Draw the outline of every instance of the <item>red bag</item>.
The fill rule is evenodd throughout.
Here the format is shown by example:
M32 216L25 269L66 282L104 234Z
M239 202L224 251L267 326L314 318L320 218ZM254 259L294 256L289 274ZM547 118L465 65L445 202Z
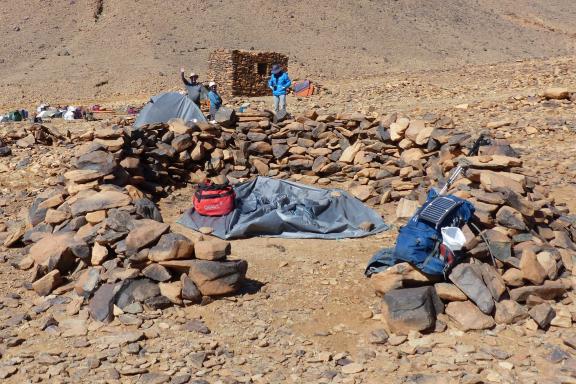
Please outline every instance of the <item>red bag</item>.
M209 180L204 183L199 184L193 198L193 204L194 208L200 215L207 216L222 216L227 214L234 210L235 206L235 192L231 185L225 184L224 185L214 184Z

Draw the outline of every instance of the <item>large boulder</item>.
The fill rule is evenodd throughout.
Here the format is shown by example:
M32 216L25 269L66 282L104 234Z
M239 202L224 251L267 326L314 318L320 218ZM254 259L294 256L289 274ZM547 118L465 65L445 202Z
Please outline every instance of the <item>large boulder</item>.
M42 208L41 205L47 198L37 197L33 202L28 211L27 218L27 222L33 227L39 224L44 221L48 208Z
M537 254L537 259L539 263L545 270L549 279L554 280L558 277L559 267L555 256L551 252L545 251Z
M173 282L159 283L158 285L162 296L163 296L169 299L173 303L179 305L183 304L182 297L182 285L181 281L177 281Z
M518 302L525 302L529 296L535 296L541 298L545 300L552 300L560 297L566 292L569 287L560 280L552 281L547 279L543 285L529 286L525 286L510 290L510 298Z
M536 253L531 249L524 249L522 253L522 257L520 263L520 269L522 272L524 279L536 285L541 285L547 277L547 272L538 261Z
M475 303L482 312L486 314L491 314L494 309L494 301L490 291L483 281L482 272L480 265L463 263L456 266L449 275L450 280Z
M61 282L61 275L59 271L55 269L34 282L32 285L33 290L40 296L45 296L51 293L53 289L55 289Z
M502 276L502 277L506 284L511 287L520 287L524 285L523 274L521 270L514 268L509 268Z
M142 274L147 277L155 281L161 282L165 282L171 279L172 277L171 273L163 266L159 264L153 263L142 270Z
M118 232L127 233L133 229L134 229L134 220L130 213L123 210L117 209L110 209L107 213L107 217L105 220L105 228Z
M390 124L390 139L396 142L399 141L403 139L406 131L411 121L407 118L401 118L397 120L397 121Z
M437 294L441 300L449 302L452 301L464 301L469 300L465 293L462 292L456 285L448 283L440 283L436 283L434 286Z
M181 152L188 149L194 145L194 143L192 139L192 136L188 134L177 135L172 141L171 144L177 152Z
M189 272L189 276L204 296L216 296L234 293L239 289L244 280L248 264L245 260L222 261L194 260L191 264Z
M383 271L372 275L370 278L370 282L377 294L383 295L392 290L407 287L412 287L420 285L425 285L430 283L430 279L415 268L410 263L403 262L390 267Z
M195 243L195 254L196 258L204 260L223 260L230 254L231 246L230 242L224 240L218 239L210 239L201 241Z
M100 288L95 292L94 296L90 299L88 309L91 316L94 320L105 322L109 322L114 318L113 309L114 304L117 293L122 287L123 283L111 284L113 283L107 283L100 286Z
M527 228L523 217L521 213L516 210L512 208L507 206L502 206L496 214L497 223L504 227L518 230L523 231Z
M483 280L486 286L492 295L493 299L498 303L506 291L506 285L502 276L494 267L488 264L484 263L480 265Z
M340 162L347 163L352 163L357 153L359 152L363 145L361 141L358 141L352 145L347 147L343 152L339 159Z
M532 319L537 323L540 328L545 330L549 327L551 322L556 315L555 311L549 303L542 303L535 306L529 310L529 314Z
M470 301L465 301L463 302L452 302L447 305L446 312L450 319L454 321L457 327L463 331L488 329L493 327L495 323L492 317L485 314L475 305Z
M496 303L496 310L494 318L497 324L513 324L525 319L528 317L528 312L523 306L512 300L503 300L503 301Z
M236 113L235 113L234 109L222 107L216 112L215 117L215 119L217 123L221 126L226 127L231 127L236 123L237 119Z
M119 308L123 309L129 305L136 302L142 303L152 298L160 295L160 289L157 283L145 278L134 280L125 285L118 293L116 303Z
M202 293L198 289L194 282L189 278L187 274L183 273L180 280L182 284L182 289L181 296L183 300L187 300L193 303L200 303L202 299Z
M100 270L97 268L89 268L82 273L77 280L74 285L74 289L77 294L86 298L90 297L97 287L100 281Z
M90 212L125 206L131 203L131 199L127 194L116 191L109 190L94 193L84 197L80 197L70 205L70 208L73 216L83 215Z
M432 286L401 289L396 289L388 292L384 295L382 303L382 315L387 326L390 331L397 334L408 334L411 330L420 331L426 331L434 328L437 314L444 312L444 306Z
M143 219L134 221L135 228L131 230L125 240L127 252L131 254L135 253L139 250L155 242L161 236L168 231L170 225L149 219Z
M136 209L136 213L140 215L143 218L147 219L151 219L160 222L164 222L160 212L154 203L150 200L146 198L140 198L133 201Z
M416 142L417 140L418 135L426 128L424 120L412 120L409 125L405 132L405 137L409 139L413 142Z
M148 251L148 258L152 261L162 261L178 259L187 259L193 257L194 249L194 243L183 235L175 233L168 233L161 236L161 237L157 244Z
M100 150L90 152L86 153L76 158L75 163L76 167L81 170L89 170L96 171L104 175L108 174L113 172L117 165L117 161L112 153Z
M30 248L29 255L34 261L38 265L44 266L48 272L56 269L63 273L70 271L76 263L77 259L74 250L86 245L86 244L74 238L75 233L71 232L67 232L60 234L47 234Z

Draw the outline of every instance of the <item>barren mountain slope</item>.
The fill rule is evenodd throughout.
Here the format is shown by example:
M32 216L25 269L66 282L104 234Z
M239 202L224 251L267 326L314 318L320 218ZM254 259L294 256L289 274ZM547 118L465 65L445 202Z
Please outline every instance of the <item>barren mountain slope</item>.
M218 47L282 51L290 56L292 73L299 76L348 78L369 74L509 60L519 58L572 54L576 37L576 4L571 0L538 1L534 0L428 0L424 2L416 0L362 0L358 1L318 0L291 2L277 2L262 0L191 1L169 0L4 0L0 12L0 103L15 105L24 101L62 101L155 93L178 85L177 71L181 65L205 72L208 53Z

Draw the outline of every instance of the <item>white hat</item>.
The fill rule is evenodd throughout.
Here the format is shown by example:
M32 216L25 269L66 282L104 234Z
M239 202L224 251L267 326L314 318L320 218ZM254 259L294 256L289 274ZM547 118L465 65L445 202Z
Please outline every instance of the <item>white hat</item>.
M214 81L210 81L212 82L209 82L209 87L216 86L216 83Z
M194 73L196 72L191 72L189 76L190 77L198 77L198 74Z

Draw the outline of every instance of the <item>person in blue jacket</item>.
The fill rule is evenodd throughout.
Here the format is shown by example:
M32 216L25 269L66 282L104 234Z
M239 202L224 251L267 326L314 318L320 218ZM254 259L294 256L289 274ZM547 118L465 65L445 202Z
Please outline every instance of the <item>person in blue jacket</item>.
M283 70L281 66L277 64L273 64L271 71L271 76L268 82L268 86L272 91L274 99L274 112L278 115L279 113L283 115L286 113L286 96L288 88L291 86L291 81L287 73Z
M209 88L208 97L210 101L210 116L211 122L215 122L215 117L216 113L220 108L222 105L222 100L220 96L217 91L217 86L215 82L210 82L209 84Z

